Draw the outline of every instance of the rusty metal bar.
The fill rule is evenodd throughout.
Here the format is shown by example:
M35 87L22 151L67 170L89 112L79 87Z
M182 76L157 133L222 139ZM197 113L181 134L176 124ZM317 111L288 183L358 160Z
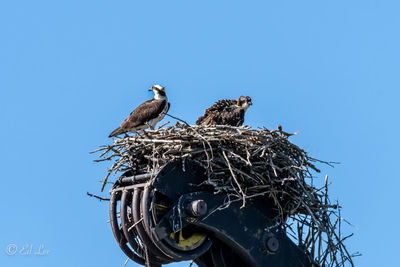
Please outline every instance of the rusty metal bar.
M155 177L156 175L157 174L149 173L145 173L147 174L143 174L126 177L122 178L121 181L122 184L131 184L136 183L142 181L148 181L151 177Z
M110 208L109 212L110 216L110 222L113 233L116 240L122 251L132 260L139 264L144 265L145 265L145 260L139 256L127 246L127 241L124 236L121 232L117 217L117 205L118 199L117 201L118 196L116 195L119 193L114 193L111 195L110 204Z
M112 193L122 191L125 190L131 190L137 188L143 188L145 187L147 183L140 183L142 184L137 184L121 187L115 188L110 191L110 194L114 194Z

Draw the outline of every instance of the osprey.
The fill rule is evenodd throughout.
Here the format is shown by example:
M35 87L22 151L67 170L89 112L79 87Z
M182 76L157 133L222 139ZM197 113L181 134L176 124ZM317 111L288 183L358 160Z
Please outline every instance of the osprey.
M154 92L154 96L153 99L147 101L138 106L134 111L130 113L129 117L123 121L121 125L110 134L109 137L117 136L123 133L130 132L134 132L145 129L150 128L153 130L156 124L163 119L165 115L169 110L170 104L165 93L165 88L159 85L154 85L148 90Z
M196 122L197 125L222 125L241 126L244 121L244 115L248 107L252 105L251 98L247 96L241 96L236 100L228 100L226 99L220 100L206 110L204 115L199 118Z

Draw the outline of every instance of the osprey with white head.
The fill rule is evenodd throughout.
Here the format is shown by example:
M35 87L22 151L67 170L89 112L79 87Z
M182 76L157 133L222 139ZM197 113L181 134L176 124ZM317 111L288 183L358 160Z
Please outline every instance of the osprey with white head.
M169 110L170 104L167 97L165 92L165 88L159 85L153 85L148 91L153 91L154 95L153 99L147 101L138 106L134 111L132 111L128 118L123 121L120 126L111 133L109 137L117 136L123 133L130 132L135 132L149 128L153 130L157 123L163 119L165 115Z

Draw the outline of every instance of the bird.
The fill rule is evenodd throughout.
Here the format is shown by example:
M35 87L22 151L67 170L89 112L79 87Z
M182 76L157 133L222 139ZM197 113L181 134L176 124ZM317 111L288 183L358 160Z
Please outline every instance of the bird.
M122 122L120 126L110 133L109 137L115 137L121 134L129 132L133 132L142 131L148 128L154 130L155 125L164 118L170 107L170 104L166 95L164 87L160 85L153 85L148 91L153 91L154 95L153 99L147 101L138 106L135 110L131 112L129 116Z
M203 116L199 117L195 124L199 125L220 125L241 126L244 122L244 115L250 105L251 107L252 103L250 96L241 96L237 99L223 99L218 101L213 105L211 107L207 108Z

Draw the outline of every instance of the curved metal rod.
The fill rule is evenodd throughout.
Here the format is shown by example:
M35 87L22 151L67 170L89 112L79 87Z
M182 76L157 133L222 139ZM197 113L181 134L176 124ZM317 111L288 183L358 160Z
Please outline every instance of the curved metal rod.
M148 188L150 187L145 187L144 192L142 198L142 205L143 209L142 214L143 218L144 228L147 233L152 241L155 243L156 243L156 241L153 236L151 232L152 225L151 221L150 210L150 206L149 202L150 196L149 192L152 191ZM155 213L154 215L152 211L153 218L155 218Z
M147 231L150 231L150 217L149 213L150 205L149 201L148 201L150 197L150 191L151 191L149 186L146 186L144 190L142 197L142 211L145 228L147 228ZM152 235L149 235L152 240L156 244L160 247L161 250L177 260L186 260L186 258L179 254L163 244L162 241L155 238L154 239Z
M127 202L131 200L132 199L128 197L132 195L132 193L133 192L124 190L123 192L122 190L122 195L120 205L120 215L121 225L123 232L125 238L136 253L138 253L143 259L143 253L139 253L139 251L143 251L143 250L139 245L135 239L134 236L135 236L135 232L133 230L129 233L129 229L131 225L128 218L128 208L131 204Z
M110 222L113 233L114 236L118 244L123 252L132 260L139 264L144 265L145 265L145 260L140 257L133 252L127 245L127 241L124 236L121 232L118 221L117 216L117 204L118 200L117 199L117 194L119 193L113 193L110 200L110 206L109 210Z
M141 191L143 191L139 188L135 188L134 191L132 199L132 212L135 226L137 233L140 238L144 243L152 256L157 258L158 261L162 261L164 263L169 263L174 262L174 259L170 256L166 254L157 247L155 245L149 237L145 231L145 230L141 221L140 213L141 209L139 199L141 195ZM143 206L142 208L142 213L143 211Z

